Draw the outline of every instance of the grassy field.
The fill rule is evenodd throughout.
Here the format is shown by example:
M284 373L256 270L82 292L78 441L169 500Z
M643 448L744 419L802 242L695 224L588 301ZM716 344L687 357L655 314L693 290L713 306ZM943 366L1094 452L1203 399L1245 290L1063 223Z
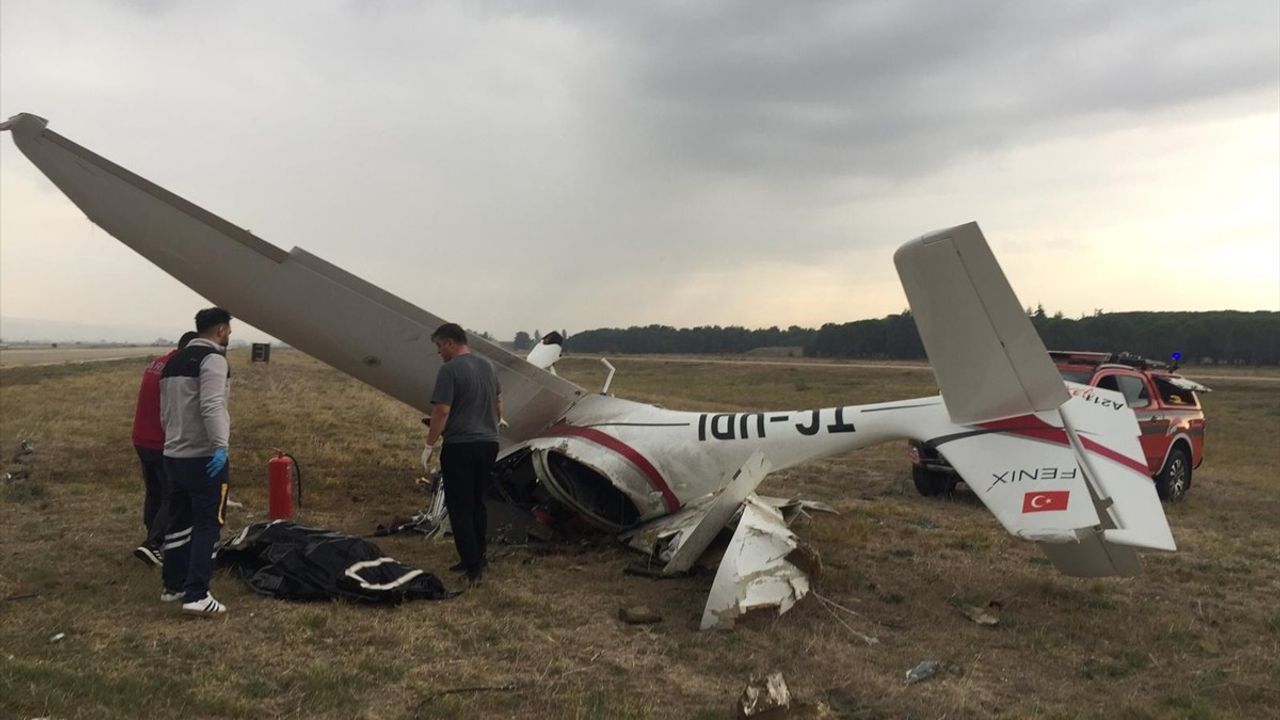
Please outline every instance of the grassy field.
M140 359L5 370L0 380L0 477L19 466L9 461L23 439L33 443L27 478L0 483L0 717L724 718L749 677L780 670L799 699L828 706L827 718L1276 718L1280 690L1280 384L1243 377L1216 381L1208 398L1208 456L1185 503L1167 508L1180 552L1145 556L1144 573L1133 579L1079 580L1059 576L1033 546L1010 538L972 497L926 501L912 489L902 446L895 443L771 476L765 492L826 500L841 511L800 523L797 531L821 551L825 569L816 592L852 612L834 609L811 595L785 616L754 615L729 634L696 630L711 576L659 581L622 575L635 556L611 544L565 547L544 555L516 549L495 561L486 583L450 601L378 609L344 604L292 604L254 596L230 575L216 575L213 589L232 611L214 622L186 619L158 601L159 579L128 554L141 537L141 482L129 436ZM425 499L413 486L420 443L418 413L296 352L276 352L270 365L250 365L243 351L233 353L233 497L245 505L228 517L228 533L265 515L266 461L275 446L298 456L307 477L304 522L359 534L421 508ZM930 375L911 368L741 365L619 360L615 394L688 410L787 408L900 399L934 392ZM454 559L451 543L401 536L377 540L388 555L443 576ZM615 619L620 605L646 603L665 617L658 626L627 626ZM593 360L565 360L561 371L595 390L604 377ZM979 627L958 611L960 604L1000 605L1000 625ZM925 658L943 662L938 677L907 687L903 673Z

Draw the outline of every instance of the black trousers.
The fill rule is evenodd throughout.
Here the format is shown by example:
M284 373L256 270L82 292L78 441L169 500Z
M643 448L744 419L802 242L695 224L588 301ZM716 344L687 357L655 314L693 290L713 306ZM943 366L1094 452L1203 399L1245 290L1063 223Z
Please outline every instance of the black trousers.
M164 586L169 591L184 590L184 602L193 602L203 598L208 591L214 567L213 552L223 524L229 476L229 464L211 479L205 468L211 457L177 458L165 457L165 468L170 490L170 511L169 526L164 538L164 563L162 571Z
M168 492L163 463L163 451L135 445L135 449L140 460L145 489L143 509L143 519L147 532L147 542L158 546L168 528Z
M479 570L485 560L486 549L487 515L484 498L498 450L498 442L475 442L471 443L447 443L443 445L440 458L446 504L456 548L462 563L468 571Z

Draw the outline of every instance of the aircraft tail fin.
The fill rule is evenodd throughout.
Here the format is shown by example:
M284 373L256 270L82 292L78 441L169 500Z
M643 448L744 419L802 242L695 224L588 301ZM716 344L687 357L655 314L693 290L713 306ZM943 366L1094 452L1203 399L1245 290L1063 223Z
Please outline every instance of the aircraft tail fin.
M927 441L938 449L1011 534L1037 542L1062 573L1079 576L1128 575L1137 572L1137 548L1174 550L1174 542L1142 453L1136 419L1120 393L1064 382L975 222L924 235L900 247L894 260L954 429Z
M900 247L894 257L915 321L953 423L962 424L1011 417L1056 408L1068 400L1064 385L1042 342L1010 286L976 222L924 235Z

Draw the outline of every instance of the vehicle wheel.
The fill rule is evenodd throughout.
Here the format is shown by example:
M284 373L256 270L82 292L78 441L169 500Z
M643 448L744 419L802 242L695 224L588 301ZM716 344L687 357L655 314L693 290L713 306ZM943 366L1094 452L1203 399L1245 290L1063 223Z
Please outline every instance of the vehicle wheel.
M929 497L950 494L956 483L947 474L934 472L918 466L912 466L912 476L916 489L922 496Z
M1189 455L1183 447L1179 446L1172 449L1163 468L1154 480L1158 494L1162 500L1172 502L1182 500L1190 486L1192 472Z

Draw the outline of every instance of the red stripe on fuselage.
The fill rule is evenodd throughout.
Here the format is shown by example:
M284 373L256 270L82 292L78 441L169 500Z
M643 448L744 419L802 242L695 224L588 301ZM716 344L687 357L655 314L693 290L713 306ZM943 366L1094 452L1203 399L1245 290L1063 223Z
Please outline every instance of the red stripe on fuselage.
M669 512L674 512L679 509L680 503L656 467L635 449L610 435L598 430L561 424L551 427L543 437L565 436L581 438L611 450L622 456L646 476L652 487L660 493Z
M1051 425L1034 415L1027 415L982 423L977 424L983 429L1004 432L1063 445L1070 445L1065 430Z
M1087 449L1132 469L1146 476L1150 476L1151 472L1148 466L1144 463L1140 463L1118 452L1104 446L1088 438L1081 437L1082 442Z
M1034 415L1022 416L977 424L982 428L1050 442L1066 446L1070 445L1065 430L1051 425ZM1147 465L1136 461L1089 438L1081 437L1081 441L1086 449L1149 477L1150 471Z

